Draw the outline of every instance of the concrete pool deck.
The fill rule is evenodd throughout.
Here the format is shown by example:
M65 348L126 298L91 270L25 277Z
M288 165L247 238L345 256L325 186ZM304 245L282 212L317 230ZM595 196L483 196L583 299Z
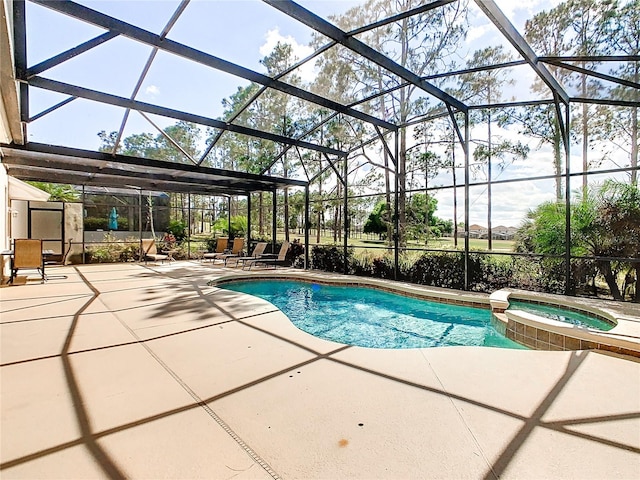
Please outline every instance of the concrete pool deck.
M240 478L488 478L595 478L640 479L640 363L637 359L600 351L525 351L472 347L451 347L409 350L377 350L346 346L318 339L296 329L281 312L262 300L206 285L208 281L235 271L200 262L174 262L162 264L108 264L58 268L67 278L0 289L0 467L1 478Z

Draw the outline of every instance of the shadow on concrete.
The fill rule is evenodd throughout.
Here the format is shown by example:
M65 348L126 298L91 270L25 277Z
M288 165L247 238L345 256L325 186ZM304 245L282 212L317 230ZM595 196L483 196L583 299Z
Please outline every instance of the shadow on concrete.
M151 345L156 340L214 327L221 322L189 328L143 340L139 339L133 330L123 324L137 340L76 352L69 352L70 346L79 318L101 294L95 284L78 271L81 277L94 294L75 313L60 355L81 435L78 439L11 460L0 465L0 469L7 469L79 445L85 445L107 478L122 479L126 476L118 467L117 460L110 457L97 442L101 438L193 409L202 408L239 443L246 449L250 449L210 407L211 403L239 392L245 391L279 376L322 360L326 360L414 388L445 396L450 399L476 406L523 422L522 426L496 460L489 464L483 478L488 479L497 479L505 472L514 456L525 443L535 429L541 428L553 430L603 444L609 447L640 453L639 448L609 439L571 430L570 426L640 418L640 412L569 419L545 423L543 418L568 383L589 355L601 355L596 352L578 351L572 353L562 376L529 416L524 416L497 406L482 402L438 388L424 385L348 362L334 356L352 347L346 345L325 353L318 352L306 346L245 321L250 317L263 315L274 311L264 312L254 315L239 316L218 304L216 300L223 298L228 299L227 294L212 295L209 287L204 291L202 283L178 276L184 280L160 297L164 300L152 303L154 315L177 315L186 311L197 316L200 320L210 319L212 308L227 317L222 323L235 322L311 353L313 357L302 362L292 364L208 398L199 398L183 380L156 356ZM71 355L88 351L117 347L132 344L142 344L148 351L194 399L192 403L99 432L93 431L70 360ZM146 269L139 277L157 278L160 273ZM145 293L156 295L158 286ZM187 294L193 297L185 300L179 294ZM199 301L194 303L193 292Z

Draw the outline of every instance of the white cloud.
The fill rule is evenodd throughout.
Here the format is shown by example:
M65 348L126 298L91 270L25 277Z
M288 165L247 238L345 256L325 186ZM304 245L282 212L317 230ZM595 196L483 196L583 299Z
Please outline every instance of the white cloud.
M505 15L513 22L516 20L517 11L527 12L529 14L534 14L543 9L549 8L558 2L554 1L544 0L527 0L523 1L505 0L496 0L496 3Z
M145 88L145 92L147 95L156 96L160 94L160 90L157 86L153 85L150 85Z
M497 184L492 187L492 225L519 226L524 219L528 211L545 201L554 200L553 183L545 184L538 182L523 182L517 183ZM475 223L486 226L487 222L487 205L488 201L486 187L475 187L470 190L470 207L469 211L470 223ZM447 219L453 219L453 192L450 188L434 192L438 202L437 216ZM458 222L464 221L464 192L462 188L458 190Z
M523 26L525 20L530 18L544 10L549 10L560 4L562 0L521 0L517 1L511 0L496 0L496 3L508 19L517 26Z
M467 43L471 44L476 40L480 38L488 32L490 28L488 24L481 24L483 25L471 26L468 31L466 39Z
M271 53L278 43L288 44L291 45L293 53L297 60L301 60L313 53L313 49L309 46L298 43L296 39L289 35L285 37L280 32L277 26L275 29L269 30L265 36L265 43L260 47L259 52L262 57L269 55ZM310 82L316 77L313 61L307 63L298 69L297 72L304 82Z

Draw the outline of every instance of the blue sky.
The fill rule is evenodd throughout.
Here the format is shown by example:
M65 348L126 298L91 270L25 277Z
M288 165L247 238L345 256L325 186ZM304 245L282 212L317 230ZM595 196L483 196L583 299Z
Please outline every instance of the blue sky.
M260 2L238 1L193 1L170 33L169 38L254 70L264 71L259 62L266 53L265 48L283 38L305 44L311 39L307 28ZM216 118L222 113L221 100L249 82L233 76L212 70L165 53L159 52L137 98L144 101ZM70 83L79 84L129 98L151 50L148 46L117 38L44 73L47 77ZM97 148L97 131L118 129L122 116L120 108L99 107L99 115L89 115L86 100L76 100L67 106L30 125L30 141L62 142L83 148ZM102 33L101 29L76 21L37 5L27 4L29 34L28 55L30 66ZM161 31L179 3L175 1L85 2L87 6L157 33ZM63 96L32 89L32 115L60 101ZM137 115L132 115L129 131L148 131L150 126ZM157 118L163 128L174 120ZM79 114L82 122L74 122ZM55 23L55 35L50 34ZM335 5L339 2L321 2Z
M279 40L293 44L300 58L312 52L307 45L311 37L311 30L260 1L238 0L196 0L191 2L169 34L169 38L254 70L265 71L259 62ZM159 52L136 99L211 117L218 117L222 112L221 101L236 91L237 87L247 85L247 81ZM46 77L103 91L129 98L151 49L147 46L121 38L117 38L42 74ZM118 130L122 117L122 109L106 106L95 107L84 100L77 100L29 125L30 141L64 144L93 149L98 146L97 132L101 130ZM102 29L74 20L35 4L27 3L29 66L37 63L102 33ZM177 0L143 1L110 0L78 2L97 10L156 33L160 32L178 5ZM470 32L468 44L461 56L495 36L495 28L479 14ZM361 2L340 0L313 0L300 3L321 16L340 13ZM32 88L32 116L66 97ZM538 2L529 2L530 7L515 9L511 1L503 1L515 23L521 24ZM126 134L154 129L137 115L131 115ZM170 119L154 118L161 127L174 122ZM312 76L312 65L302 75Z
M169 34L169 38L256 71L265 72L259 61L280 41L291 43L301 59L312 51L307 45L311 38L310 29L263 3L251 0L193 0ZM222 114L221 101L249 82L159 51L136 99L142 101L215 118ZM129 98L151 51L150 47L122 38L117 38L46 72L42 76ZM99 146L98 131L118 131L124 113L122 109L79 99L28 125L29 141L96 150ZM101 29L69 18L38 5L27 3L28 59L31 66L102 33ZM86 0L78 3L159 34L178 5L178 0L160 0L130 1L120 0L98 1ZM525 186L505 186L497 188L504 207L501 214L496 210L495 224L514 225L530 208L553 197L553 185L532 184ZM472 5L471 26L466 42L457 52L461 62L475 50L502 40L495 27ZM533 152L529 161L513 165L500 178L533 176L551 173L550 153L548 149L535 150L537 141L529 140ZM516 27L523 29L525 20L540 11L557 4L558 0L539 0L525 1L501 0L497 2ZM328 0L310 0L299 3L323 17L341 13L364 1ZM31 116L51 106L67 97L37 89L31 89ZM520 99L532 98L529 88L533 75L528 67L518 67L517 81L510 91ZM124 135L157 131L135 111L130 115ZM472 199L472 223L485 224L486 198L479 189ZM441 198L441 216L450 218L450 198ZM172 119L151 117L162 128L176 122ZM580 165L579 147L574 147L572 164ZM313 75L312 66L300 73L309 81ZM514 131L504 131L504 136L515 136Z

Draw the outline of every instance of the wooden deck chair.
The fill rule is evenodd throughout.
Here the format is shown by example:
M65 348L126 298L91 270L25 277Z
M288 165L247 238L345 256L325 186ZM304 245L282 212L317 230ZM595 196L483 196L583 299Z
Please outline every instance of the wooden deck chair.
M277 268L278 263L283 263L286 259L286 255L290 246L290 242L284 241L277 256L270 254L260 256L252 260L246 260L243 269L244 269L248 266L249 271L253 265L260 264L265 265L272 264L274 268Z
M22 269L37 270L41 277L42 282L46 281L44 266L44 259L42 249L42 240L38 239L16 239L14 242L14 252L11 264L11 275L9 283L13 283L17 275L18 271Z
M267 242L258 242L254 248L253 252L252 252L251 256L246 256L242 257L240 256L236 257L232 257L227 260L231 261L235 261L234 266L238 267L237 266L239 262L243 262L251 260L254 260L259 257L263 255L267 245ZM225 260L225 266L227 263Z
M216 256L220 254L224 254L228 247L228 237L219 237L217 240L215 252L210 252L203 254L203 259L210 259L213 261L216 257Z
M142 257L146 264L148 260L156 261L160 260L162 263L170 257L165 254L159 254L156 247L155 239L142 239Z
M232 257L241 257L244 246L244 241L245 241L244 237L236 237L233 241L232 248L230 252L221 253L217 253L213 258L212 256L212 261L215 262L215 260L220 260L224 261L225 266L227 264L227 260Z

